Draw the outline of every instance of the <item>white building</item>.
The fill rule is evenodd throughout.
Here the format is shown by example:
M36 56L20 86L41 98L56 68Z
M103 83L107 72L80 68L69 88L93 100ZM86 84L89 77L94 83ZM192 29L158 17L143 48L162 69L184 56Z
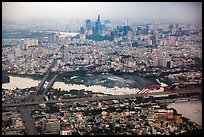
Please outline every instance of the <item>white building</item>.
M60 133L60 135L72 135L72 131L70 130L61 130Z
M153 57L153 66L166 67L167 67L167 62L171 60L170 59L166 57L162 56L157 56Z
M23 56L23 51L19 45L17 48L16 46L15 52L15 56L19 57Z
M26 47L33 46L37 46L38 44L38 40L36 39L26 39L24 40L24 44Z

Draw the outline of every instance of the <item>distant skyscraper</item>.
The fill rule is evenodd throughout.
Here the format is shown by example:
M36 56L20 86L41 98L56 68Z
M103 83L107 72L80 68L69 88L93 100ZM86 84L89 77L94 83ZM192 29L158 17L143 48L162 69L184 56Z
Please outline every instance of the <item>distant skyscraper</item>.
M159 28L158 31L158 33L162 33L163 32L162 28Z
M149 32L149 25L151 24L146 24L146 26L143 30L143 34L147 35Z
M100 15L98 15L98 17L97 21L100 22Z
M48 42L51 43L55 43L59 42L59 36L55 33L51 33L53 34L49 34L48 37Z
M151 24L146 24L146 29L150 30L149 29L149 25Z
M97 22L99 21L95 22L95 35L98 35L99 27L99 22Z
M127 35L130 30L130 27L128 26L123 26L123 35Z
M56 35L53 33L51 34L49 34L48 37L48 42L50 43L54 43L56 38L55 39Z
M58 43L60 41L59 36L60 35L56 35L56 41L54 42Z
M123 35L123 27L121 26L117 26L117 35Z
M142 30L142 34L147 35L149 30L148 28L143 28Z
M170 31L171 30L174 28L174 25L170 24L169 27Z
M62 45L61 49L60 50L62 54L62 59L64 59L64 55L65 45Z
M70 58L69 54L67 50L64 50L64 60L65 64L68 64L70 62Z
M150 38L151 42L152 40L152 45L156 45L156 37L157 36L154 35L150 36Z
M141 27L137 27L137 30L140 31L141 31Z
M86 21L86 28L87 30L91 30L92 28L91 20L89 19L87 20Z
M125 26L128 26L129 24L128 25L129 21L128 23L128 18L127 16L127 21L125 22Z
M84 27L80 27L80 34L85 34L85 32Z
M66 64L70 63L71 59L71 57L68 47L66 46L68 45L64 46L64 51L63 49L64 54L64 58L63 59L65 64Z
M102 33L102 26L100 20L100 15L98 15L97 21L95 23L95 35L101 35Z
M136 30L136 34L141 34L141 31L142 29L139 25Z
M22 56L23 56L23 50L22 50L20 45L18 45L15 50L15 56L19 57Z
M177 29L181 26L178 24L176 24L175 27Z
M166 64L168 65L166 65L168 69L169 68L172 68L173 66L172 62L173 63L171 60L168 60Z
M167 67L172 68L172 64L171 59L170 59L166 57L160 56L154 56L153 59L153 66L163 67ZM170 61L170 64L167 64L168 61Z

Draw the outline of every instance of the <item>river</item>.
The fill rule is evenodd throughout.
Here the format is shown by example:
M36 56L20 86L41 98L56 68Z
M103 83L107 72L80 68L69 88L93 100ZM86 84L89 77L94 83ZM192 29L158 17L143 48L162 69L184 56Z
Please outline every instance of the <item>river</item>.
M104 86L98 85L87 86L80 84L66 84L63 82L55 82L52 88L57 89L68 90L72 89L76 89L80 90L81 89L90 90L94 92L100 92L102 93L116 95L120 95L133 94L139 91L139 89L137 88L131 88L131 89L126 87L121 88L117 87L112 88L108 88ZM2 88L5 89L14 89L18 88L21 89L28 88L32 87L37 86L40 81L38 80L33 80L32 78L28 78L16 76L9 76L11 82L2 84Z
M185 102L177 102L168 104L167 108L168 106L168 108L172 108L176 109L178 113L183 114L181 115L190 119L190 120L196 123L201 126L202 126L202 101L187 101Z

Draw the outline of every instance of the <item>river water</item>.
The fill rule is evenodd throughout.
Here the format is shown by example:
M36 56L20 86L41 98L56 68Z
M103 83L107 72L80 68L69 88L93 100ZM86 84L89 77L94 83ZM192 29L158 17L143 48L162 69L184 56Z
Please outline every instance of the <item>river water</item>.
M190 119L190 120L196 123L201 126L202 126L202 101L186 101L184 102L177 102L168 104L167 108L168 107L169 108L173 108L177 110L177 113L183 114L181 115Z
M132 89L125 87L127 88L122 88L116 87L112 88L108 88L104 86L98 85L87 86L80 84L66 84L63 82L55 82L52 88L57 89L68 90L75 89L79 90L81 89L90 90L94 92L99 92L107 94L118 95L134 94L135 93L139 91L139 89L137 88L130 88ZM37 86L40 81L38 80L34 80L31 78L27 78L16 76L9 76L11 82L2 84L2 88L5 89L13 89L17 88L21 89L28 88L35 86Z

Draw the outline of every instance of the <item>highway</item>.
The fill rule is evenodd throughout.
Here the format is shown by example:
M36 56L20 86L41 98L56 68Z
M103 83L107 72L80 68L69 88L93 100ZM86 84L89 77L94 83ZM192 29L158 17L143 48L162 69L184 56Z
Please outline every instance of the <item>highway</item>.
M2 104L2 107L12 107L29 106L41 104L45 104L62 103L77 102L88 101L105 100L122 99L127 99L139 97L144 97L144 95L140 94L131 94L129 95L120 95L106 96L92 97L78 98L74 98L58 100L47 100L49 101L40 100L32 102L17 103L9 104ZM156 95L166 96L174 94L175 93L164 92L162 94L158 92L151 92L153 93L149 93L146 97L151 96L158 96ZM39 96L43 97L43 95L41 95ZM191 93L187 93L185 94L189 94ZM160 100L159 98L158 100Z
M38 85L38 88L37 86L36 90L32 96L31 96L29 101L37 101L36 98L37 100L37 96L41 94L41 89L42 91L43 86L45 83L48 77L50 72L51 72L52 67L55 65L56 61L56 58L52 63L47 70L45 74L47 74L45 76Z
M58 75L57 73L50 81L47 86L44 92L42 93L43 95L48 92L48 91L53 85Z
M142 95L138 94L133 94L129 95L122 95L106 96L94 97L78 98L69 99L57 100L42 101L28 102L22 103L6 104L2 104L2 107L16 107L29 106L41 104L46 104L61 103L77 102L91 101L102 100L106 100L121 99L128 99L138 97L142 97Z

